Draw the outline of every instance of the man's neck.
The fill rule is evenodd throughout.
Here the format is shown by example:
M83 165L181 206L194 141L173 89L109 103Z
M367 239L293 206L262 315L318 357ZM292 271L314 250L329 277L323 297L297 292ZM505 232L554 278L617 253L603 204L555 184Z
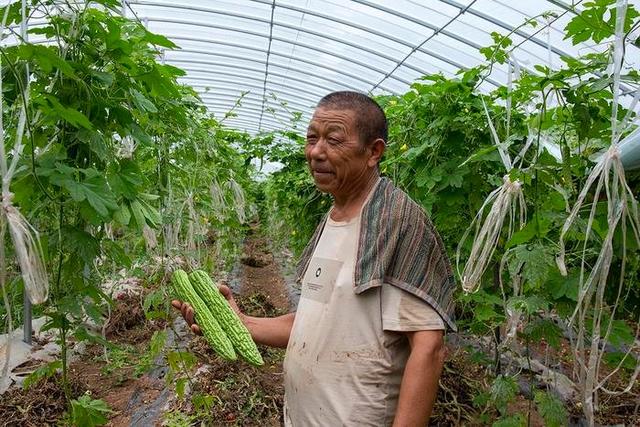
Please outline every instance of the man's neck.
M360 191L345 197L335 197L333 207L330 216L333 221L347 221L358 215L370 192L379 179L379 174L376 172L368 177L364 184L359 186Z

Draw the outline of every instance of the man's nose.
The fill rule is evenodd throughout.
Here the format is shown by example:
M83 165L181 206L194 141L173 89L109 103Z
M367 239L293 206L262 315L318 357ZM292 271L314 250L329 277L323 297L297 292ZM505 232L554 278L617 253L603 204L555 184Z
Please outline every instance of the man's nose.
M326 142L325 138L319 138L316 143L310 146L309 156L314 159L319 160L323 160L326 156L326 146L327 142Z

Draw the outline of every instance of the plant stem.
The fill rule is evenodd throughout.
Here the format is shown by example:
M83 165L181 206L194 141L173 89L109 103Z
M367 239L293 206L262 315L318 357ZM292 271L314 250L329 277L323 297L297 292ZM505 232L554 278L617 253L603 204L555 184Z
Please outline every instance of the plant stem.
M527 414L527 426L531 426L531 417L532 405L534 397L534 389L533 385L534 377L531 364L530 338L527 333L525 336L526 354L527 364L529 379L529 398ZM531 315L529 314L527 319L527 323L531 323Z
M62 235L61 231L63 226L64 214L64 206L62 197L60 197L59 204L58 233L58 262L55 286L56 292L56 313L59 317L60 327L59 332L61 351L62 377L62 385L66 401L70 403L71 397L70 388L68 378L67 353L67 323L66 314L61 312L59 301L62 299L61 278L62 267L64 255L62 247Z
M494 364L494 374L497 376L501 374L501 363L500 356L499 347L501 343L501 334L500 325L496 325L493 332L494 334L495 351ZM498 262L494 262L493 275L494 287L496 292L500 292L500 267Z

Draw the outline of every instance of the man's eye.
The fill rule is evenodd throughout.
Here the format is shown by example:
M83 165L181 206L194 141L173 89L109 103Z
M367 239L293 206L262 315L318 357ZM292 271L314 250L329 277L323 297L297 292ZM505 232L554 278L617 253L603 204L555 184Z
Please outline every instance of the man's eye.
M328 140L329 143L332 144L339 144L340 142L340 140L336 138L332 137L329 137Z
M307 136L306 139L307 142L310 143L315 143L317 141L317 137L315 136Z

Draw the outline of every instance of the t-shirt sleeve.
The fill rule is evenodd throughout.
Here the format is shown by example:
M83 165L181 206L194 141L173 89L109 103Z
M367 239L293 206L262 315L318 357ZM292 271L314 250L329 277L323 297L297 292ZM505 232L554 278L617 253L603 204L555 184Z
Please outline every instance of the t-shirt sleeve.
M426 302L404 290L392 285L384 283L381 289L381 300L382 322L383 330L389 331L404 332L426 330L446 330L445 323L438 313Z

